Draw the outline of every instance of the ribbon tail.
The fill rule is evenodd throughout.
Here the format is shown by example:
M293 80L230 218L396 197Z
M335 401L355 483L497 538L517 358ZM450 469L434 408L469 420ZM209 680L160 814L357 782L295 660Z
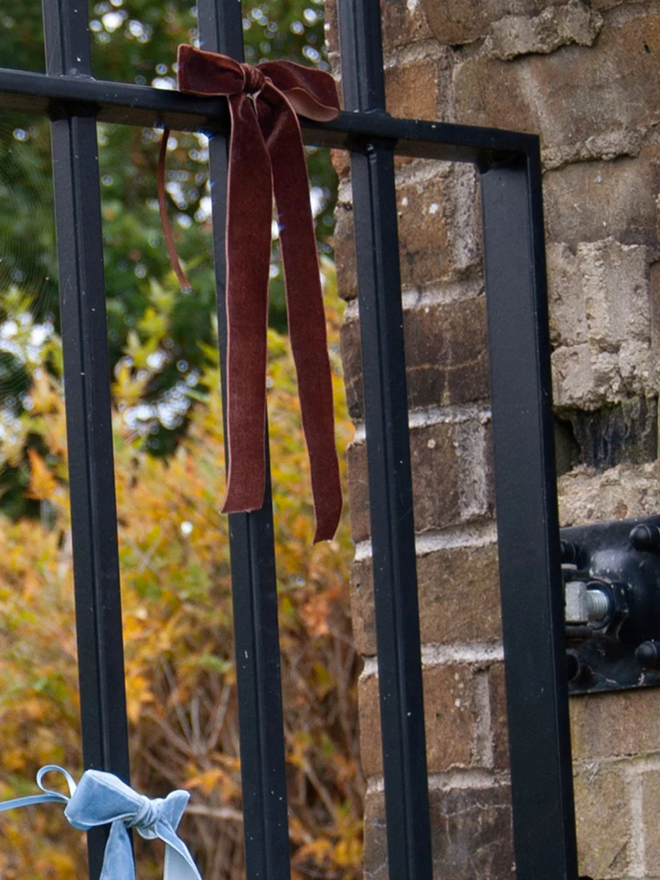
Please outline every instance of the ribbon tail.
M119 819L112 823L105 851L100 880L135 880L135 869L130 838L124 822Z
M260 509L264 501L266 474L265 432L266 428L266 389L268 290L271 250L272 186L270 162L251 99L242 93L228 97L232 120L229 161L229 176L227 218L227 273L226 298L228 343L226 364L228 480L223 512L230 513Z
M160 824L157 828L158 836L166 843L163 880L202 880L196 865L187 847L170 826Z
M9 810L29 806L38 805L46 803L67 803L68 799L66 796L55 793L46 793L48 794L35 795L18 798L10 800L0 803L0 813Z
M296 369L304 432L309 455L316 524L315 541L328 540L334 536L341 516L342 498L334 429L334 411L331 368L328 353L326 327L314 228L311 212L306 162L298 118L284 96L272 86L268 86L268 103L259 101L260 119L271 161L285 279L289 333Z

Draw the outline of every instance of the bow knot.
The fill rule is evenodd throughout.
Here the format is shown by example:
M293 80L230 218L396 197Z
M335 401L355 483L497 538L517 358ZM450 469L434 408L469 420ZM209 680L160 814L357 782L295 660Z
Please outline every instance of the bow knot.
M343 508L335 440L332 377L327 346L325 318L303 143L297 113L320 122L332 120L340 113L336 86L330 74L287 61L264 62L256 68L225 56L182 45L178 52L178 84L182 91L198 94L227 96L232 121L229 157L226 249L227 257L226 298L228 343L226 364L228 479L223 512L232 513L260 509L264 502L266 478L266 450L265 446L268 289L271 255L272 204L275 197L286 292L289 336L296 368L303 426L309 456L316 521L315 541L333 538ZM158 180L164 229L173 266L185 287L188 283L178 265L164 210L164 180Z
M266 78L263 72L256 66L241 62L240 67L243 72L245 79L244 91L248 94L257 94L262 91L266 83Z
M151 799L141 794L141 804L134 817L127 820L125 824L129 828L135 828L143 837L158 836L153 834L154 829L160 817L160 810L161 806L164 802L162 798Z

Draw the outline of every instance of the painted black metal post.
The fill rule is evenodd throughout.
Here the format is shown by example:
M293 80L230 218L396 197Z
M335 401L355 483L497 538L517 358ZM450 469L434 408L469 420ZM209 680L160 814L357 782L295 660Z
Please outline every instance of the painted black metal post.
M110 397L110 374L108 356L96 124L93 112L70 114L52 109L52 145L67 423L82 734L85 768L104 769L128 780L129 770L127 732ZM52 77L64 74L86 76L91 75L87 6L74 0L43 0L47 71ZM101 829L89 834L90 876L99 877L106 833Z
M398 880L431 880L432 870L415 545L402 310L399 263L393 143L372 141L353 150L351 166L357 258L374 583L375 591L380 703L387 826L389 876ZM340 0L338 9L341 47L343 93L346 110L384 113L385 107L379 1L373 0Z
M561 581L555 468L540 163L538 144L517 166L486 169L481 174L496 486L497 517L510 749L517 880L577 880L577 863L564 640L564 604Z
M271 485L269 466L263 507L257 512L229 516L235 647L239 709L245 852L248 880L286 880L290 875L290 848L289 843L276 578ZM209 142L218 314L221 366L226 363L227 341L225 297L225 211L227 188L227 138L217 134ZM208 51L221 52L243 61L243 35L241 5L234 0L199 0L198 9L201 48ZM223 398L225 388L223 367Z

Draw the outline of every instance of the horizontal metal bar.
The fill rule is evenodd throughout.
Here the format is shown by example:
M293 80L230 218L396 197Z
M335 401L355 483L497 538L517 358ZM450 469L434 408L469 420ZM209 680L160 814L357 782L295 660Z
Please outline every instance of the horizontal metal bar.
M174 130L193 129L227 133L229 122L226 100L222 98L203 98L170 90L70 76L51 77L44 74L0 68L0 110L66 115L70 113L97 115L98 121L147 126L166 126ZM342 112L336 120L321 124L302 119L303 137L308 145L331 148L362 149L367 141L384 140L400 155L437 160L477 163L483 166L514 163L538 149L537 136L494 129L435 122L393 118L383 111L363 112Z

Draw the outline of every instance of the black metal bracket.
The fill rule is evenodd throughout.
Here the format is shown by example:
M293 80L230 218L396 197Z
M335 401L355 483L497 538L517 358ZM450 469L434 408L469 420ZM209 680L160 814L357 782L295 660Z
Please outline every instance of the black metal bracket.
M561 529L561 550L565 597L567 653L569 692L575 694L660 685L660 516Z

